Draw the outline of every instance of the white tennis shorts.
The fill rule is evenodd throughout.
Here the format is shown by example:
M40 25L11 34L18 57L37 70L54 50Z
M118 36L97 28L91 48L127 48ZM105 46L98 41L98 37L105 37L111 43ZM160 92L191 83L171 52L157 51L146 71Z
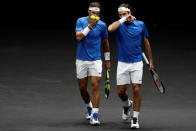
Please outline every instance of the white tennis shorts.
M102 62L101 60L91 61L85 61L76 59L76 68L77 78L80 79L84 78L88 76L96 76L101 77L102 73Z
M133 84L142 84L143 68L143 62L141 61L142 62L131 63L127 63L118 61L117 72L117 85L123 85L132 83Z

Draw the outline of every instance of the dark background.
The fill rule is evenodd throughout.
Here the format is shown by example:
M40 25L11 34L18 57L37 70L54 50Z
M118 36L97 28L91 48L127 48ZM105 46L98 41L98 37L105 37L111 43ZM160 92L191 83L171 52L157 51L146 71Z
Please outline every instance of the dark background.
M122 103L118 97L116 91L116 66L117 68L115 33L110 33L109 38L111 53L111 90L109 100L104 99L104 85L105 71L103 67L103 77L100 88L101 94L100 113L101 127L96 127L90 126L88 121L83 118L86 110L78 89L77 81L75 71L76 42L75 37L75 26L77 18L87 15L88 4L90 1L44 1L7 2L1 3L0 48L0 130L5 131L54 131L77 130L129 130L130 122L122 122L120 116ZM188 1L177 1L167 0L161 1L123 0L100 0L102 8L100 18L108 25L114 21L119 19L117 13L117 6L123 2L127 2L131 5L133 14L137 19L145 22L149 32L155 67L164 83L166 88L166 94L160 95L156 90L146 64L144 68L143 84L141 89L143 102L140 114L140 120L141 130L149 131L188 130L195 130L196 112L196 86L195 81L196 75L196 48L194 11L195 9L193 2ZM133 92L129 86L128 91L131 98ZM88 88L91 92L90 82Z
M10 27L23 26L34 27L41 26L56 26L65 27L71 29L75 27L75 23L77 18L82 16L86 16L89 3L94 0L84 0L82 1L53 1L47 2L39 1L17 2L13 2L2 4L1 12L2 17L1 21L5 22L2 26ZM154 1L150 0L146 1L140 0L98 0L101 4L102 8L101 13L101 19L108 24L118 19L117 8L122 2L129 3L132 8L132 12L134 16L136 16L138 20L142 20L149 26L165 27L174 28L182 28L182 27L190 29L194 26L194 3L191 1L180 1L174 0Z

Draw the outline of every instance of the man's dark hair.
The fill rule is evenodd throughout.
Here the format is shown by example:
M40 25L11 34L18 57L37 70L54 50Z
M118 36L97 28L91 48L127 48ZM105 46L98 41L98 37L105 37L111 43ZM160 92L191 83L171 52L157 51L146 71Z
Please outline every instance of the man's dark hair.
M129 4L125 3L123 3L117 8L124 7L125 7L131 10L131 6L130 8Z
M97 7L101 9L101 7L99 2L91 2L90 4L89 2L89 7Z

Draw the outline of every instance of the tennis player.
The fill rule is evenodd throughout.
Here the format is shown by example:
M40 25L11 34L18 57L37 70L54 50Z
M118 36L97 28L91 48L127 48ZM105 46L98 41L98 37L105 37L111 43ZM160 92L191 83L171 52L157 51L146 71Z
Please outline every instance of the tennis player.
M77 21L76 26L76 30L77 48L76 69L77 76L80 92L83 99L86 104L87 109L86 118L86 119L90 119L90 124L95 125L100 125L100 121L99 121L98 117L100 98L100 90L99 92L100 81L102 74L101 48L101 43L103 43L105 60L105 68L108 69L110 68L110 52L108 38L108 32L106 24L102 21L98 19L92 20L90 16L94 15L94 17L98 17L101 9L100 4L97 2L91 2L89 5L88 12L88 16L79 18ZM90 95L87 89L88 81L89 78L91 82L92 92L92 97L90 97Z
M142 43L143 43L150 61L150 69L154 68L151 50L151 47L148 38L149 37L145 24L141 21L135 20L135 17L131 15L131 9L129 5L125 3L124 3L119 6L118 11L118 15L119 13L120 20L117 21L111 24L108 28L109 32L113 32L116 31L117 45L118 49L118 56L117 77L117 86L118 94L121 99L124 103L122 115L122 119L125 120L132 118L131 121L131 128L139 128L138 118L140 109L141 101L141 93L140 89L142 82L143 69L142 54ZM133 103L129 98L126 89L130 83L133 89ZM131 106L133 109L133 113L131 118L131 116L130 111L131 113Z

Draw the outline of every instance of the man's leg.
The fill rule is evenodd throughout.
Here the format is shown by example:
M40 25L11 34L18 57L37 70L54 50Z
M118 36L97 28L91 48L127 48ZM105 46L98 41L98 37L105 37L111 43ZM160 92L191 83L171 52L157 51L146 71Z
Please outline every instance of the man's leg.
M141 96L140 86L142 85L139 84L132 84L133 90L133 110L139 112L140 111L141 101L142 101Z
M118 95L123 102L127 101L128 99L128 95L126 91L127 84L125 85L118 85L117 88Z
M120 98L123 102L126 102L128 99L128 95L126 91L127 85L130 84L130 76L128 71L127 70L128 64L123 62L118 62L117 71L117 91Z
M123 102L123 108L122 115L122 119L125 120L129 119L131 114L130 111L130 110L132 106L132 102L128 97L128 95L126 90L127 88L127 84L125 85L118 85L117 88L118 95Z
M133 117L131 121L131 128L139 128L138 118L141 104L142 99L141 98L141 93L140 89L141 85L139 84L132 84L133 90Z
M90 96L88 91L87 88L88 81L88 77L84 77L86 78L78 79L78 81L80 92L80 93L85 103L87 108L87 112L85 117L86 117L87 120L90 119L92 111L92 104L90 100Z
M88 77L84 77L86 78L78 79L79 89L80 89L80 93L85 103L88 104L90 101L90 96L87 89L88 79Z
M90 120L90 124L96 125L100 125L100 123L98 119L99 106L100 100L100 92L99 88L101 77L93 76L91 76L91 80L92 92L92 102L93 106L92 113L92 119Z
M130 79L129 68L129 64L122 62L118 62L117 71L117 89L118 95L123 102L122 118L124 120L126 120L130 118L130 111L132 104L132 102L129 98L128 100L128 95L126 89L127 89L127 85L130 84Z
M80 93L85 103L88 104L90 101L90 96L87 90L88 78L87 71L88 73L88 66L86 62L81 60L78 60L77 58L76 63L76 70L78 82L79 87L80 91Z
M94 108L98 108L99 107L100 99L100 90L99 89L101 77L93 76L91 76L91 80L92 92L92 103Z
M131 121L131 128L139 128L139 124L138 119L141 103L142 99L141 96L141 92L140 90L142 82L143 70L143 63L142 61L140 62L134 63L134 67L132 67L138 70L133 70L131 73L131 77L133 92L133 117Z

